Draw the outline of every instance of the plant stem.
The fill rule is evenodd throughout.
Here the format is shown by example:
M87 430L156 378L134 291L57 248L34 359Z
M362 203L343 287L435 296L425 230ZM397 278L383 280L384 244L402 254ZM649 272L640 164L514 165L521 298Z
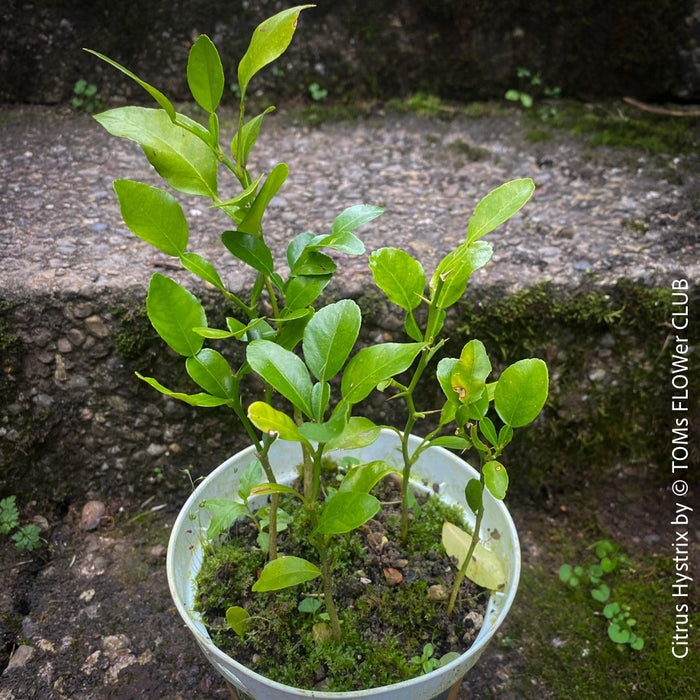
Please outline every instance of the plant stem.
M457 575L451 594L446 611L448 618L451 617L456 601L459 589L466 573L467 568L472 558L476 546L480 539L479 535L482 521L485 509L482 492L482 498L481 505L476 514L476 519L474 529L470 546L464 561ZM484 484L483 472L480 479L483 490ZM482 467L483 465L483 455L482 457Z
M339 620L332 593L332 577L331 572L330 559L326 545L322 535L318 537L316 545L319 555L321 566L324 594L324 601L330 620L332 636L335 642L340 642L342 637Z

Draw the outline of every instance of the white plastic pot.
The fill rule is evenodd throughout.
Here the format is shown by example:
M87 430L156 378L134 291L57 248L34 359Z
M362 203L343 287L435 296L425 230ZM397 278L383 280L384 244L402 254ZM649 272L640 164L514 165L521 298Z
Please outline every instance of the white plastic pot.
M210 517L207 510L199 506L204 499L219 497L236 497L240 475L256 454L251 446L228 459L199 484L181 510L171 533L167 557L167 575L172 597L180 614L207 658L234 688L242 700L290 700L298 698L363 698L380 700L447 700L451 690L476 662L508 613L516 593L520 572L520 553L518 537L512 520L503 503L484 493L486 508L482 524L482 538L487 539L487 545L503 562L507 580L504 590L491 595L483 626L469 650L445 666L425 675L391 685L353 692L331 692L299 689L270 680L252 671L224 653L214 645L199 614L194 611L195 579L202 563L203 545ZM449 504L458 504L471 515L464 499L464 488L469 479L478 475L474 469L451 452L434 446L422 453L412 470L412 477L417 483L439 484L439 497ZM270 458L278 481L291 484L302 457L299 444L277 440L270 450ZM346 452L362 461L384 460L398 465L400 461L399 439L394 431L384 430L372 446ZM418 445L420 439L411 435L412 449Z

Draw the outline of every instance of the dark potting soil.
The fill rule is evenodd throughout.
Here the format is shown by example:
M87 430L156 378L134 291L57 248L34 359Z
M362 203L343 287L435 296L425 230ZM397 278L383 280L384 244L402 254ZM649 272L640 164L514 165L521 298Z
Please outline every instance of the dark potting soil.
M197 604L215 644L242 664L271 679L294 687L330 691L349 691L385 685L415 677L429 670L447 653L462 654L471 646L481 628L490 593L464 578L452 617L446 615L447 600L457 573L456 564L447 556L441 543L441 529L445 520L463 527L463 515L460 509L443 504L436 495L416 494L420 506L413 511L408 544L400 543L399 492L396 482L388 478L373 490L384 506L378 515L358 530L331 538L330 549L334 564L334 597L341 623L342 643L332 641L323 606L310 602L313 612L299 612L299 605L303 600L323 601L321 578L271 594L250 591L267 559L256 543L257 529L250 519L241 519L232 526L228 538L207 548L198 580ZM293 513L295 503L282 499L281 508L294 515L288 528L279 534L279 552L318 561L316 553L298 533L309 533L310 525L301 512ZM224 619L229 606L240 606L250 614L245 636L238 636Z

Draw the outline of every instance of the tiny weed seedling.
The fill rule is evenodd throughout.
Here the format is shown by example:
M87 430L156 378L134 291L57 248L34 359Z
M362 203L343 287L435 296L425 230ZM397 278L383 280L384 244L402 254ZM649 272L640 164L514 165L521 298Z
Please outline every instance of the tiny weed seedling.
M71 105L75 111L83 111L90 114L104 110L104 104L95 84L88 84L86 80L82 79L76 82L73 91L74 95L71 101Z
M609 621L607 630L609 638L614 642L621 645L629 644L632 649L639 651L644 648L644 640L633 631L636 621L631 615L629 606L610 599L612 595L610 587L601 581L605 575L619 572L623 564L632 570L630 560L619 552L619 547L606 540L602 540L595 543L588 548L594 550L598 561L587 568L579 565L575 566L566 563L559 568L559 577L562 582L573 588L588 584L591 597L599 603L604 604L603 615Z
M20 552L29 552L39 548L41 544L40 529L37 525L30 524L19 527L19 514L16 504L16 498L14 495L0 500L0 534L8 535L12 532L11 539L14 541L16 549Z
M538 99L545 98L555 99L561 97L561 88L557 87L552 88L543 85L542 79L539 73L533 74L528 68L520 67L517 71L517 76L519 85L519 89L509 89L505 94L505 99L515 102L519 102L525 109L530 110ZM537 115L541 121L546 121L553 118L557 115L557 111L555 107L540 106L537 111Z
M433 644L429 642L424 645L421 656L413 656L410 660L410 664L420 668L424 674L426 674L448 663L459 655L454 652L449 652L438 659L434 657L435 651Z
M328 94L328 90L321 87L317 82L314 82L309 85L309 91L311 98L315 101L321 101L325 99Z

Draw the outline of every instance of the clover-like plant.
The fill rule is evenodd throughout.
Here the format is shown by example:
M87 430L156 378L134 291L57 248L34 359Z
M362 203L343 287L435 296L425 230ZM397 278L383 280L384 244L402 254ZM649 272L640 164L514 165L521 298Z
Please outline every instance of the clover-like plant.
M633 570L629 559L619 551L619 546L613 544L608 540L600 540L587 548L594 551L598 561L585 568L580 565L563 564L559 570L559 579L571 588L576 588L588 582L591 598L604 605L603 614L608 621L607 633L611 641L621 645L629 644L630 648L639 651L644 648L644 640L634 632L636 621L631 615L630 606L611 599L612 595L611 588L601 580L608 574L612 575L624 566Z

